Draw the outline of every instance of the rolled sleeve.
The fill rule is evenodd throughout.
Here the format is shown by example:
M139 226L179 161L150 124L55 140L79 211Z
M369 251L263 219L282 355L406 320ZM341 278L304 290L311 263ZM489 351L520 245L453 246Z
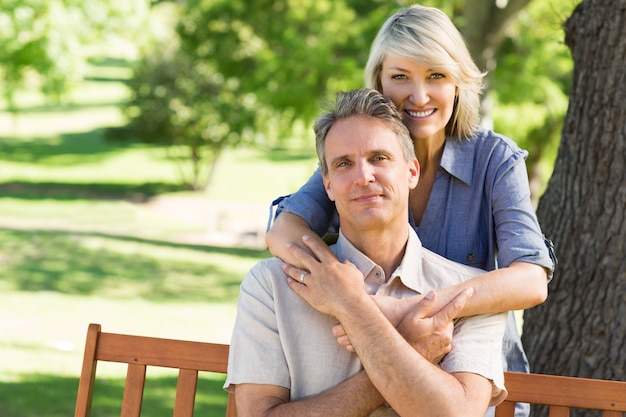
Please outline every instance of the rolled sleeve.
M224 389L230 389L231 384L246 383L268 384L290 388L289 373L287 362L281 345L273 299L274 295L272 289L267 287L264 277L269 275L266 271L268 262L277 262L273 260L265 260L254 266L250 271L241 284L238 304L236 321L230 345L227 379L224 385Z
M453 348L441 363L442 369L450 373L461 372L467 372L480 375L490 380L492 384L492 394L490 402L490 406L496 405L503 401L507 394L504 383L504 379L502 359L502 340L507 319L507 313L481 315L460 319L455 324L453 339Z
M501 268L517 261L541 265L548 270L550 277L554 267L554 263L542 233L533 207L531 203L527 173L524 160L526 152L518 152L509 158L506 164L501 167L495 178L493 196L493 213L496 230L498 252L497 254L498 264Z

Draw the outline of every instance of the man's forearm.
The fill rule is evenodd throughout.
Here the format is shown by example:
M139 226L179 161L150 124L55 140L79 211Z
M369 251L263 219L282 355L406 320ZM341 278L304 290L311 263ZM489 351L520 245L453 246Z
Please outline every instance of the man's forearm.
M431 363L414 350L376 307L366 302L352 304L350 309L343 312L337 317L344 327L373 385L379 390L386 400L400 416L432 416L459 415L465 412L464 407L475 404L467 401L465 390L456 378ZM473 415L469 411L466 415Z
M243 417L323 417L331 416L338 417L365 417L384 404L384 399L376 389L365 372L362 371L343 382L317 395L289 402L288 397L281 400L273 396L257 396L260 385L248 384L236 387L236 396L238 416Z

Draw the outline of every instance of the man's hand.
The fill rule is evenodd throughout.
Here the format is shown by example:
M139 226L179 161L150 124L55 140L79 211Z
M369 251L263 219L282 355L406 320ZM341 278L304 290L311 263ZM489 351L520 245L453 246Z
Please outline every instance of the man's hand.
M474 291L471 287L464 290L438 311L430 317L436 298L436 292L430 291L420 302L417 308L407 314L398 327L398 330L404 337L423 357L436 364L440 362L446 354L450 352L454 327L453 320L464 307L468 300L472 297Z

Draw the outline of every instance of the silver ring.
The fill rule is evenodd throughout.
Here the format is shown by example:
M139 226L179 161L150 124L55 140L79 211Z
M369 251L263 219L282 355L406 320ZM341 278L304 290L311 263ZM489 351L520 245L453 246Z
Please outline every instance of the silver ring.
M300 275L299 280L300 283L304 283L304 278L306 274L306 271L302 271Z

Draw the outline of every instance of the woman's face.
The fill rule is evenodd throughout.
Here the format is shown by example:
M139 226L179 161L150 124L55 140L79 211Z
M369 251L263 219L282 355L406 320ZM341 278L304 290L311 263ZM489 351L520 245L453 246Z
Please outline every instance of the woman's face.
M403 121L408 128L414 141L430 139L445 141L445 128L452 116L457 88L451 79L445 74L425 67L406 57L391 53L386 55L382 63L381 78L382 93L394 102L403 115Z

